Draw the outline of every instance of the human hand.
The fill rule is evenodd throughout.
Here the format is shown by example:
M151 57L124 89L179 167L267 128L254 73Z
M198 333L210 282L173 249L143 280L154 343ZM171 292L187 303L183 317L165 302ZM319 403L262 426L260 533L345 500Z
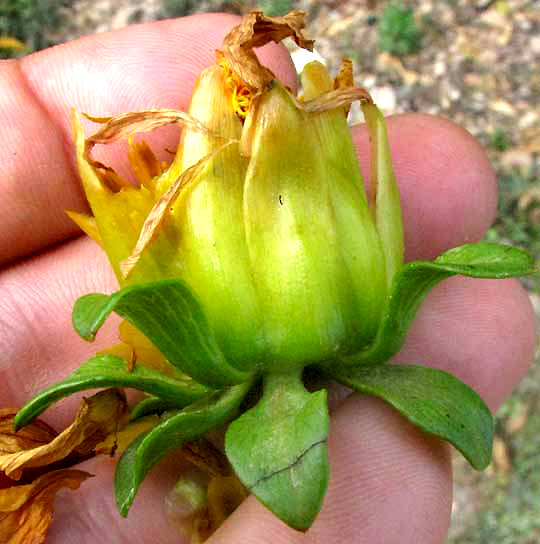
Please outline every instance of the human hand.
M84 344L71 329L70 312L76 298L89 292L111 292L117 287L106 258L90 240L82 238L62 210L86 207L75 169L69 122L70 107L98 116L146 109L172 107L186 109L196 77L203 67L214 63L214 51L236 19L228 16L206 15L133 27L108 34L95 36L0 65L0 119L3 199L0 203L0 257L5 267L0 272L0 373L5 385L0 394L0 406L21 406L37 392L64 377L99 348L111 344L116 333L113 322L104 327L95 345ZM353 395L335 407L330 442L332 476L323 511L306 537L286 527L253 498L248 499L214 536L210 542L282 543L306 542L437 543L446 535L451 503L451 472L449 450L442 442L426 436L377 399ZM449 371L473 387L494 410L525 372L534 348L533 317L526 295L516 281L450 279L431 293L418 314L405 346L395 361L429 365ZM495 178L481 149L467 133L445 120L409 113L388 119L389 135L403 203L408 259L431 258L454 246L479 240L494 217L496 201ZM179 542L179 535L164 517L164 496L173 485L180 466L173 458L160 465L145 481L127 520L121 519L114 504L113 481L114 462L107 458L97 458L85 463L84 469L97 475L75 493L63 492L57 501L56 518L49 535L51 543L106 539L111 542ZM284 49L276 46L262 49L263 61L290 86L296 85L292 65ZM44 417L58 427L68 423L75 401L67 400ZM366 131L355 129L355 139L365 175L369 177L369 144ZM175 149L178 136L169 130L152 137L160 146ZM114 149L103 150L103 161L119 164Z

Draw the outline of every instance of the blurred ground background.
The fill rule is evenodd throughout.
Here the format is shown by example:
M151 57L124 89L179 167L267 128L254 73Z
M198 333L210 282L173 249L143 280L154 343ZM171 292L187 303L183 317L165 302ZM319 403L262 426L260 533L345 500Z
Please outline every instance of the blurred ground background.
M17 56L87 34L109 30L130 24L206 11L242 13L258 7L270 15L281 15L292 9L302 9L308 13L307 35L316 40L316 49L332 71L337 69L342 57L354 60L357 82L368 89L386 114L409 111L422 111L445 116L465 127L484 144L497 171L501 193L498 219L486 237L491 240L515 244L540 257L540 0L440 0L391 1L375 0L132 0L0 0L0 58ZM456 477L452 527L447 544L532 544L540 541L540 361L538 357L529 375L499 413L493 463L485 473L477 474L459 457L455 458ZM536 313L540 314L539 279L526 281Z

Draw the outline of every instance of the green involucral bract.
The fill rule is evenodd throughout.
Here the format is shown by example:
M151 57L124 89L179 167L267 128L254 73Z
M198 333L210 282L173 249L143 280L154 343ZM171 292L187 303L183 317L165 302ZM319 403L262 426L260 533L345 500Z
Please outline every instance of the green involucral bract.
M109 119L94 119L106 126L86 140L78 114L73 116L78 167L93 216L72 212L71 217L105 249L121 288L116 294L87 294L76 303L72 322L80 336L91 341L112 311L126 320L121 327L122 344L91 359L70 377L44 391L19 412L15 425L24 426L54 402L72 393L98 387L131 387L150 395L133 409L132 421L148 415L159 424L136 439L120 459L116 476L117 504L125 516L147 471L170 450L234 419L226 434L226 453L237 476L258 499L294 529L307 530L322 506L329 476L327 442L329 422L326 391L307 392L302 381L304 367L356 390L382 398L422 429L454 444L475 468L482 469L490 462L494 423L488 408L476 393L447 373L414 365L396 366L383 364L400 349L419 306L429 289L452 274L489 278L519 277L535 271L533 259L516 248L483 243L453 249L432 262L403 263L404 241L402 213L384 118L365 90L355 88L346 67L334 83L321 63L309 63L301 75L304 96L296 96L259 64L247 43L259 45L291 35L304 48L312 44L302 36L303 14L296 12L278 20L253 13L227 37L218 63L201 73L193 93L189 115L171 110L140 112ZM144 132L168 122L182 123L184 132L173 162L167 166L158 161L146 144L133 142L133 132ZM359 98L371 140L371 191L367 196L346 117L346 109ZM137 187L121 179L113 170L91 159L92 146L130 136L130 161L141 185ZM230 47L235 38L245 41Z

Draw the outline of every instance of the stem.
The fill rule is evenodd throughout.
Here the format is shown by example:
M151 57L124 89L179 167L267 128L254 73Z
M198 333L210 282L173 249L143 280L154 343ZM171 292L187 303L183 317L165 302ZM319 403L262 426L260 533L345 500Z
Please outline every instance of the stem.
M303 368L294 368L288 371L269 372L264 375L263 380L265 395L272 395L279 390L283 388L292 389L296 390L300 389L304 390L304 386L301 378L302 376Z
M302 379L303 368L296 368L283 372L270 372L264 375L263 380L263 384L264 390L262 408L265 412L272 412L274 416L280 413L289 413L298 410L304 399L304 395L308 394L304 386Z

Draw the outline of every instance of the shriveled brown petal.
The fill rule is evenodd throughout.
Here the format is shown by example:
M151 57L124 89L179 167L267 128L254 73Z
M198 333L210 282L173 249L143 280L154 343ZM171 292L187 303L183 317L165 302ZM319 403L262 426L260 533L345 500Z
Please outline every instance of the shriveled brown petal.
M205 438L184 445L181 452L182 456L199 469L210 476L207 491L207 503L205 508L195 513L191 522L192 544L205 542L224 522L249 494L236 475L232 473L231 468L224 454Z
M20 479L24 469L49 465L65 458L73 452L82 457L93 455L93 451L96 445L125 422L128 412L127 403L124 395L119 390L111 389L101 392L88 399L84 399L73 424L66 429L49 443L27 450L0 455L0 471L4 471L7 476L16 480Z
M167 499L167 506L171 522L179 526L182 531L191 537L191 544L199 544L206 541L219 527L249 494L236 475L232 473L231 468L223 452L214 446L209 440L204 438L185 444L179 454L196 468L187 470L182 476L183 486L176 486ZM193 495L192 488L200 489L200 494ZM182 489L188 489L187 496L183 493ZM203 500L194 500L194 497L200 499L202 495Z
M87 150L97 144L109 144L119 139L126 138L137 133L148 132L160 127L170 124L177 123L187 127L191 130L196 130L210 135L210 130L197 120L185 112L169 109L160 109L158 110L152 110L136 112L132 112L109 118L92 118L85 114L87 118L105 125L105 126L86 140Z
M294 11L284 16L278 17L267 17L261 12L253 12L243 18L241 23L232 29L225 38L223 44L223 53L231 70L241 81L256 91L264 89L275 77L271 71L260 64L253 50L272 41L278 43L288 37L292 37L299 46L311 51L314 41L305 39L302 33L305 23L304 19L305 13L298 11Z
M136 265L140 258L142 253L153 239L166 216L168 211L174 204L182 189L195 180L202 172L204 168L211 159L230 145L237 142L231 139L201 159L183 172L176 181L156 203L150 212L142 227L141 232L131 255L119 265L124 277L127 277Z
M211 131L199 121L183 111L168 109L159 109L137 112L132 112L113 117L93 117L87 114L83 114L88 120L104 125L99 131L85 140L85 158L92 166L98 174L104 185L115 193L125 187L129 187L130 183L117 174L112 168L92 158L91 151L96 144L110 144L120 139L128 138L137 133L148 132L168 124L178 124L192 130L201 132L217 139L222 138ZM144 159L151 159L147 152ZM76 113L72 109L72 116L75 117ZM151 171L156 170L152 165ZM144 185L144 175L142 181Z
M240 481L236 475L230 475L228 476L220 476L212 478L209 484L207 493L208 495L208 514L210 531L213 532L225 521L244 500L248 497L249 493Z
M57 492L63 488L77 489L84 480L92 475L78 470L63 469L44 474L29 485L13 486L9 488L0 490L0 542L7 544L40 544L44 542L49 528L53 520L53 513L54 499Z
M114 169L88 156L87 159L97 173L102 182L107 188L113 192L117 192L126 187L130 187L130 183L125 179L116 173Z
M353 66L353 62L349 59L343 59L340 71L336 77L334 81L334 89L349 89L354 87Z
M188 461L200 470L212 477L225 476L231 474L231 468L225 455L208 440L203 437L195 441L187 443L183 446L180 454Z
M329 91L320 95L315 99L305 102L297 101L297 106L305 111L309 113L320 113L342 107L349 107L353 102L358 101L373 103L373 99L366 89L359 87L347 87L345 88L340 88Z
M35 448L48 443L55 439L58 434L55 430L43 421L36 419L32 423L16 432L14 430L14 420L17 410L8 408L6 409L0 409L0 454L7 454Z
M218 476L212 477L207 487L207 502L205 507L200 509L184 519L182 525L191 537L191 544L200 544L207 541L211 536L249 495L248 492L236 475L230 475L228 476Z
M92 116L89 114L83 112L82 115L88 120L97 124L105 124L112 120L114 118L111 116L102 116L104 117L96 116Z
M128 154L128 158L134 172L143 186L153 192L155 187L154 184L154 179L163 173L162 165L153 152L149 145L145 142L135 142L132 135L129 140L130 146L130 150Z

